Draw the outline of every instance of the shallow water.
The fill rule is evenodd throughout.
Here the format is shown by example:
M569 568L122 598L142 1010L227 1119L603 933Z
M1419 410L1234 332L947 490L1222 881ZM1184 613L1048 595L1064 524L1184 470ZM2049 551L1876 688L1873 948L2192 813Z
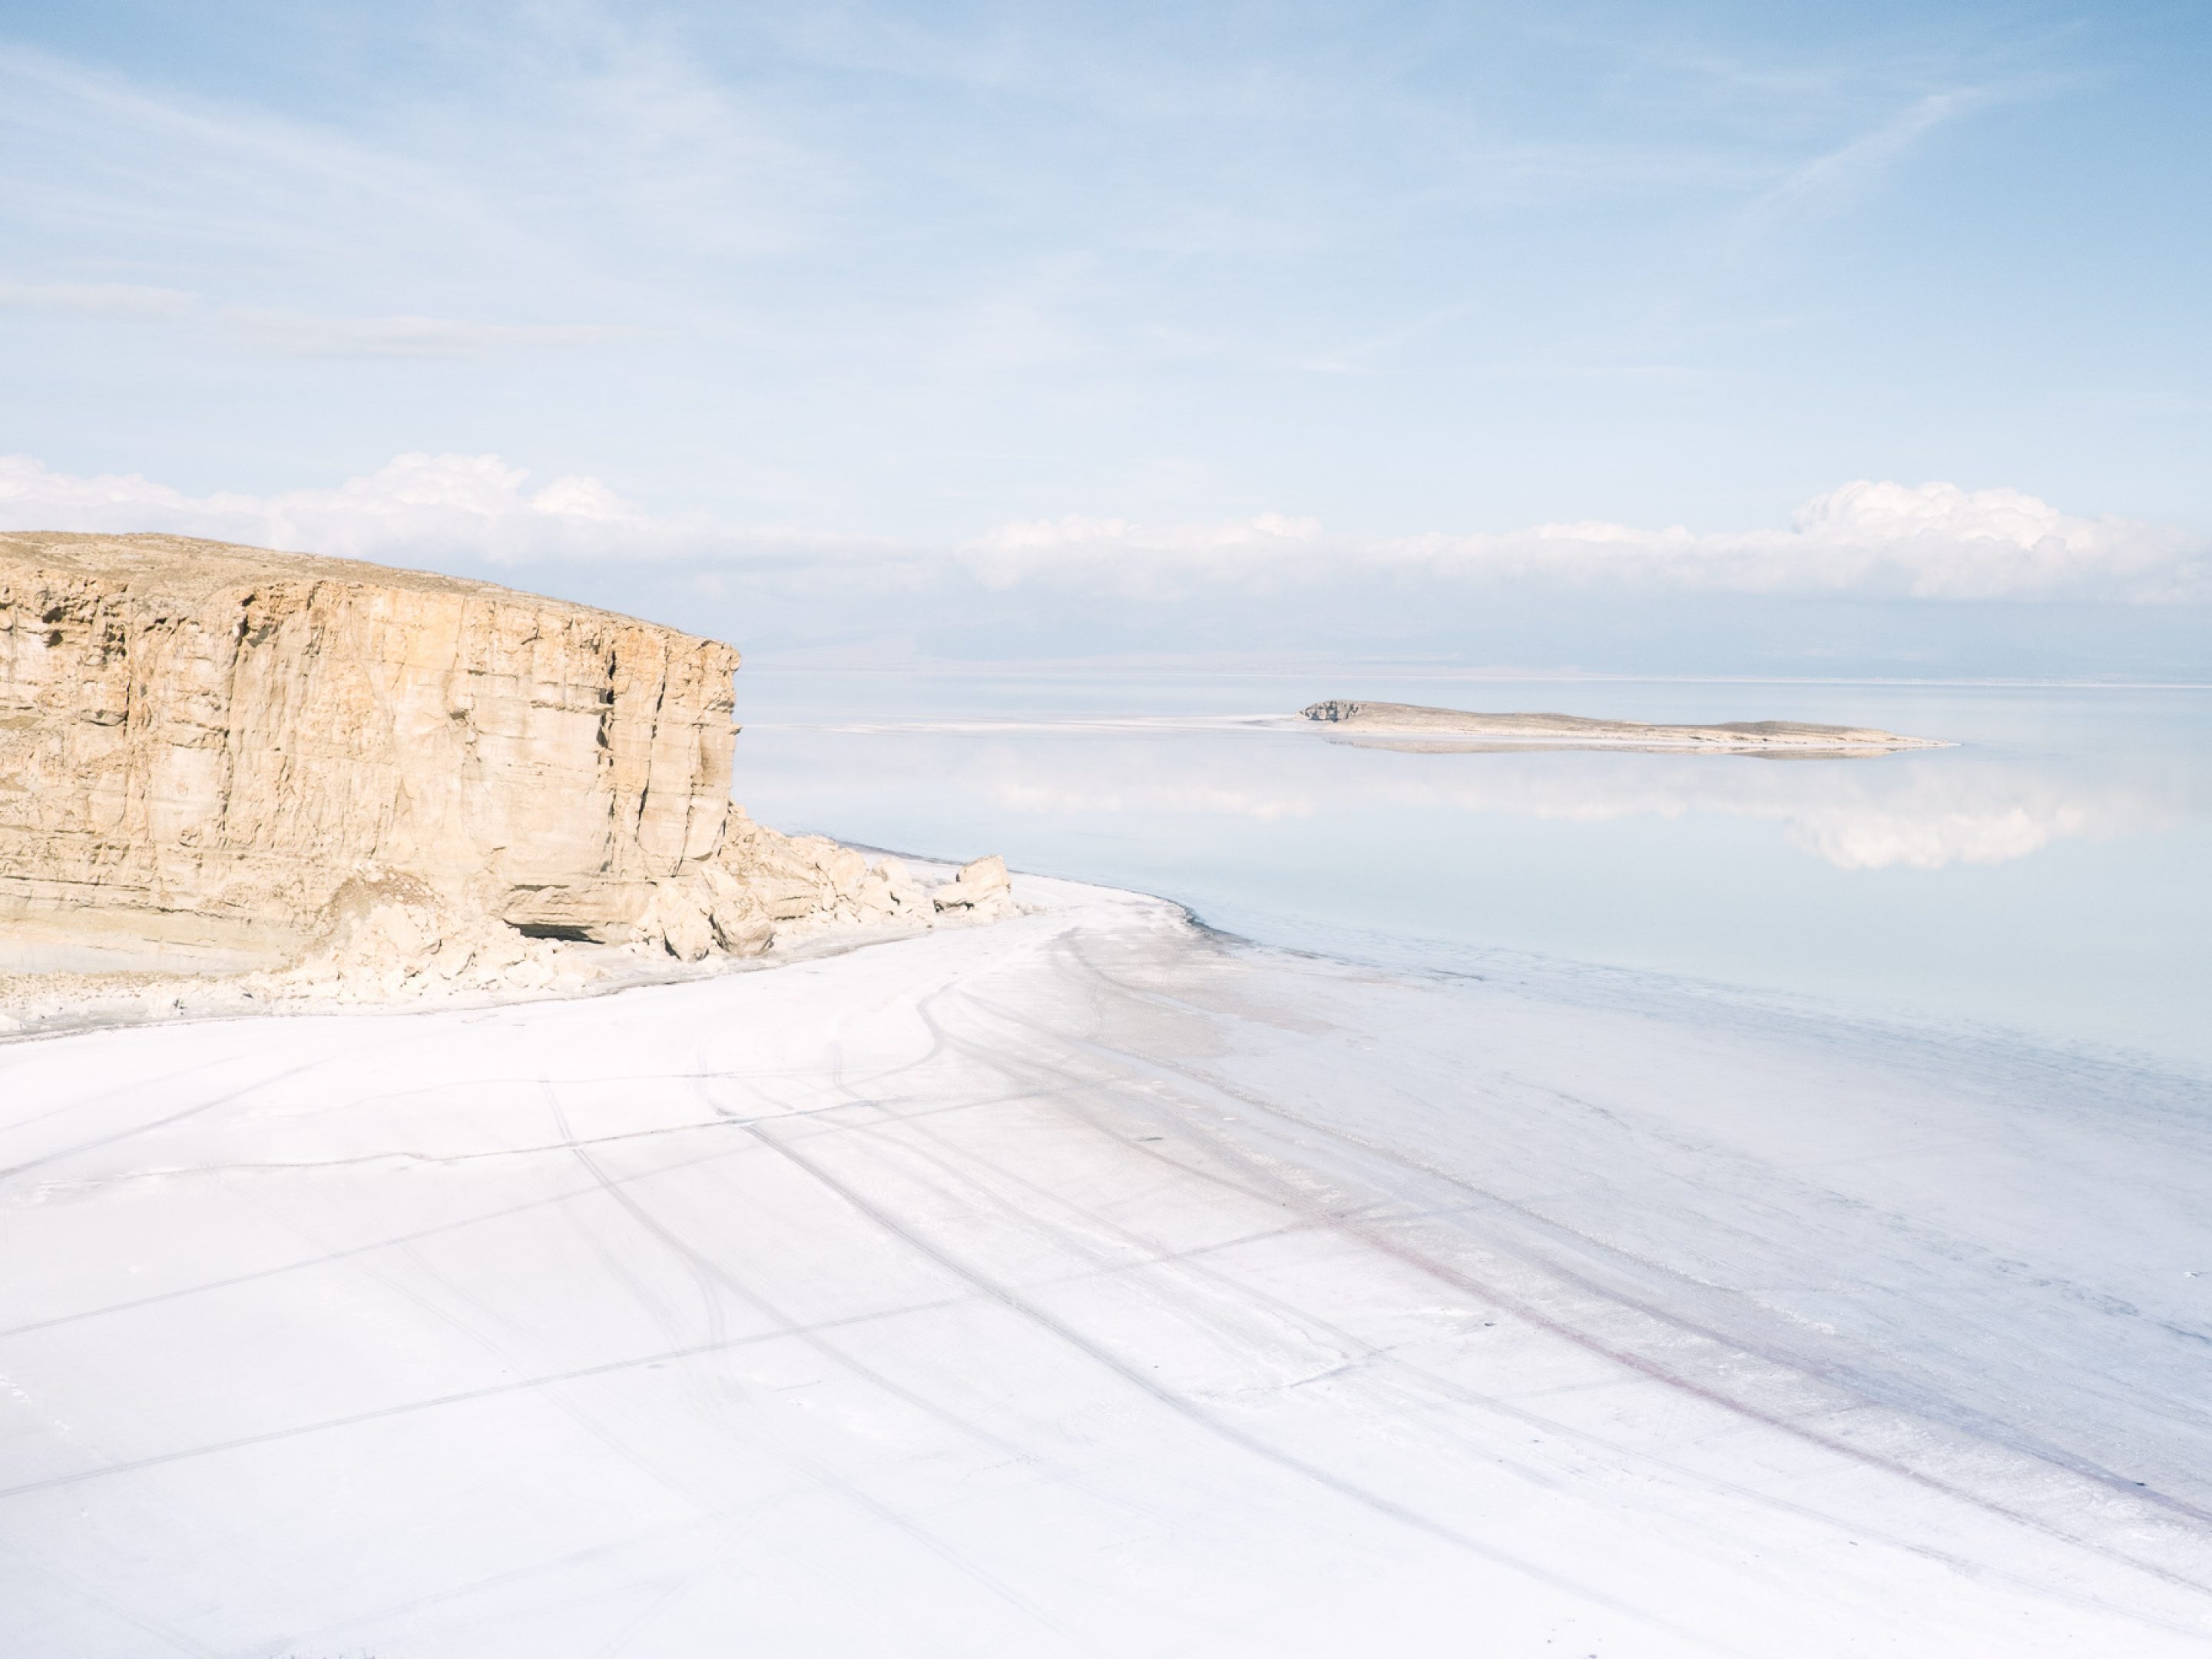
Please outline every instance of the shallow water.
M2212 690L1587 681L1158 672L829 673L769 662L740 674L738 797L765 823L937 855L1002 851L1015 866L1175 897L1213 926L1265 941L1384 963L1503 966L1528 957L1610 965L1803 999L1851 1013L1996 1027L2049 1043L2117 1048L2196 1072L2212 1064ZM1863 725L1953 740L1955 747L1856 761L1577 752L1413 754L1334 743L1324 728L1279 718L1324 696L1670 721L1782 718Z

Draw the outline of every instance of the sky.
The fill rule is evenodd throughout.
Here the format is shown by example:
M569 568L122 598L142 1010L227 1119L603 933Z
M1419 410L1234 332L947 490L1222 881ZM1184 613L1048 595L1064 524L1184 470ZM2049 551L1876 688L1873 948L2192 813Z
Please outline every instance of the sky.
M971 657L1294 651L1543 668L2212 677L2212 9L2200 4L878 6L0 4L0 526L176 531L469 572L693 625L758 650Z

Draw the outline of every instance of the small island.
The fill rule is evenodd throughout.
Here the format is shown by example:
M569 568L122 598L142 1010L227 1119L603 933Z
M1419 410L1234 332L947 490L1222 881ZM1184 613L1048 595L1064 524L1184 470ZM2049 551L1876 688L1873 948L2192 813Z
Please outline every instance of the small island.
M1301 711L1304 719L1329 727L1331 739L1412 752L1473 752L1532 750L1604 750L1671 753L1729 754L1808 758L1868 757L1899 751L1953 746L1941 740L1903 735L1873 728L1771 720L1698 725L1661 725L1547 713L1486 713L1388 702L1331 700L1315 702Z

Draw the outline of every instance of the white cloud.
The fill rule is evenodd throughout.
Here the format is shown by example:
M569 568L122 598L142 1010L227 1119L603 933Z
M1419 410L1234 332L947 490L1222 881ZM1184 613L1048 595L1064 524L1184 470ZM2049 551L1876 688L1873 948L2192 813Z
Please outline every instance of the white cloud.
M1545 524L1518 532L1386 538L1330 536L1314 520L1268 514L1242 522L1155 526L1079 518L1012 524L962 549L962 557L989 584L1004 586L1025 579L1103 580L1125 592L1158 592L1204 582L1306 582L1342 574L1478 581L1535 580L1579 585L1767 593L1847 593L1939 599L2104 599L2142 603L2212 600L2212 556L2202 539L2170 528L2115 517L2079 519L2020 491L1855 481L1804 504L1789 528L1703 534L1680 526L1654 530L1600 521Z
M134 474L81 477L52 471L25 457L0 458L0 521L26 528L115 532L153 530L355 557L391 559L435 550L499 560L702 553L729 540L703 524L651 517L589 477L559 477L534 493L526 489L527 473L494 457L412 453L332 489L297 490L263 496L229 493L192 497Z
M2057 842L2138 832L2173 820L2180 804L2161 789L2108 780L2087 781L2011 763L1948 759L1941 765L1800 767L1697 757L1689 766L1521 769L1455 791L1451 798L1466 810L1579 822L1712 815L1778 823L1789 843L1842 871L1935 870L1959 863L1990 866L2016 861Z
M1929 811L1923 813L1875 809L1810 813L1787 822L1787 836L1795 844L1841 869L1904 868L1933 870L1956 862L1989 866L2008 862L2039 851L2053 841L2089 834L2092 819L2087 802L2062 800L2054 803L2013 804L1983 811Z
M2019 491L1856 481L1805 503L1788 527L1719 533L1585 521L1490 533L1381 538L1333 534L1315 520L1270 513L1236 520L1156 524L1079 516L1014 521L949 550L881 538L717 524L703 517L658 515L590 477L567 476L532 489L527 472L496 457L410 453L331 489L191 496L135 475L77 476L50 471L29 458L0 458L0 523L24 528L162 531L385 560L433 553L497 560L656 558L897 567L909 574L966 578L1000 591L1030 585L1164 599L1200 592L1283 592L1328 585L1546 583L1573 588L1986 600L2087 599L2145 604L2212 602L2212 548L2186 532L2118 517L2080 518Z

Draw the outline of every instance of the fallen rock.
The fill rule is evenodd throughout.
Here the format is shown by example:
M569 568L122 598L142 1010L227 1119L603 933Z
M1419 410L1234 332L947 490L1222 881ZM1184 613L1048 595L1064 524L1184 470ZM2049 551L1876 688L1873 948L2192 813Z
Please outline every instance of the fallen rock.
M963 866L955 879L973 890L985 892L1011 889L1010 877L1002 857L990 854Z
M918 921L926 926L934 919L935 908L928 890L914 877L902 860L886 855L870 871L861 883L856 902L861 921L881 923L902 921Z
M714 896L703 882L696 884L672 881L659 884L638 927L640 942L656 943L680 961L690 963L703 960L715 947L715 933L711 913Z
M932 898L936 910L975 921L992 920L1012 910L1011 881L1002 858L993 855L963 866L952 882L937 889Z

